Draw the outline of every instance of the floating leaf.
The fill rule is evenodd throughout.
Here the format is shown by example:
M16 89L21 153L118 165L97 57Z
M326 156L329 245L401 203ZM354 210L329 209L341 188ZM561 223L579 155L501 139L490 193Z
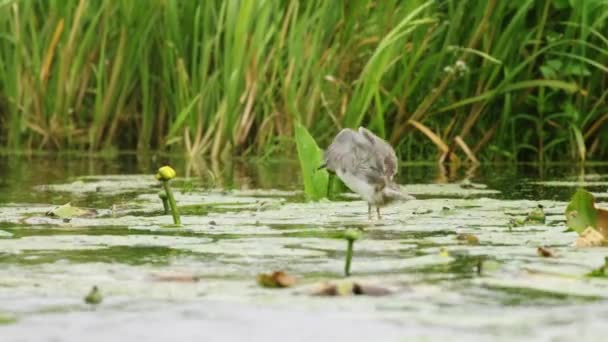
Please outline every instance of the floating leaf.
M393 292L388 289L380 286L361 284L356 282L346 281L335 284L329 283L323 283L317 290L313 291L312 295L317 296L347 296L356 295L379 296L389 295Z
M594 205L595 203L594 197L588 192L582 189L578 189L573 196L565 211L566 216L567 226L575 231L580 235L588 227L597 228L597 211Z
M580 234L588 227L591 227L595 229L604 236L608 236L608 210L596 207L593 195L583 189L579 189L575 193L566 209L566 218L568 227Z
M603 235L608 237L608 210L601 208L596 208L597 214L597 224L595 228Z
M456 237L457 240L466 242L466 243L471 245L475 245L479 244L479 240L478 237L473 234L469 233L460 233L462 234L458 234Z
M555 257L555 255L552 251L545 247L538 247L537 250L537 254L542 257Z
M276 271L271 274L258 274L256 278L257 281L260 286L268 288L284 288L293 286L296 282L296 279L292 276L289 275L282 271Z
M604 236L592 227L588 227L582 232L575 242L575 247L596 247L604 245L606 241Z
M323 151L319 148L314 139L304 127L298 123L295 124L295 137L297 148L298 156L300 163L306 196L311 200L318 200L327 196L328 180L329 176L327 170L318 168L323 164Z
M47 216L55 217L65 219L76 217L93 217L97 215L97 211L94 209L90 209L82 208L71 206L71 203L68 203L61 206L55 208L51 210L46 213Z

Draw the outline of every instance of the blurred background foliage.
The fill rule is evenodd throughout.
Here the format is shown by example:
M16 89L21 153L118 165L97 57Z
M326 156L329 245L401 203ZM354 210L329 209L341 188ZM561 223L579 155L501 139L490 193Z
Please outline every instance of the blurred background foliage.
M608 153L605 137L608 133L608 2L604 0L434 0L430 1L366 0L333 1L231 0L184 1L170 0L95 1L77 0L0 0L0 145L6 150L57 150L98 151L108 149L165 150L183 152L190 156L252 155L265 158L295 150L293 136L296 123L307 129L322 147L342 128L364 125L391 142L404 160L534 161L604 159Z

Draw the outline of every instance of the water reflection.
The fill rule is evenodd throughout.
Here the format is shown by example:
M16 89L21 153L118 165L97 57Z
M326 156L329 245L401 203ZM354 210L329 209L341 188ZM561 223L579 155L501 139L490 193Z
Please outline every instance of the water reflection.
M201 158L187 158L179 156L147 152L149 153L123 153L112 156L79 156L70 154L20 155L0 155L0 172L3 176L0 180L0 202L41 202L43 195L31 191L32 186L65 181L79 176L111 174L154 174L160 165L171 164L186 177L197 179L207 187L244 189L269 188L291 190L300 188L301 180L298 162L294 159L268 160L242 159L212 160ZM405 163L401 165L398 180L401 184L415 183L457 183L466 180L483 183L502 192L501 198L516 199L551 199L566 200L575 189L567 187L558 188L541 186L530 183L531 180L581 180L597 175L608 174L608 164L548 164L542 165L528 164L473 165L467 164ZM607 189L595 189L603 192Z

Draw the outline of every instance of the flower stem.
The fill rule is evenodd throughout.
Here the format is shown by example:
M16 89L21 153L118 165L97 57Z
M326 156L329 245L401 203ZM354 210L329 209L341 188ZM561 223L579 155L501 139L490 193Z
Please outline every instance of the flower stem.
M345 270L345 276L350 276L351 258L352 260L353 250L354 240L349 239L348 241L347 239L347 249L345 263L345 267L344 272Z
M165 215L169 214L170 210L170 209L166 193L162 192L159 193L159 198L161 199L163 206Z
M179 225L181 225L181 222L179 213L171 188L170 188L168 180L164 180L166 181L162 181L167 197L169 204L170 205L173 218L174 224Z
M169 214L170 210L170 207L167 199L165 198L166 199L162 199L163 206L164 210L164 213L165 215Z

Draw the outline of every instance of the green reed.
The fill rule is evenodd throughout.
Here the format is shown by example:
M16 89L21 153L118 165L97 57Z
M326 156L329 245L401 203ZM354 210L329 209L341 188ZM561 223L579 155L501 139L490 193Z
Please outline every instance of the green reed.
M189 155L266 154L295 149L293 138L295 122L301 123L324 147L342 127L365 125L391 141L405 159L431 159L508 160L599 159L608 155L608 148L600 142L608 122L607 80L608 66L608 4L601 0L580 0L573 6L566 0L536 0L350 1L220 1L137 0L124 2L107 0L27 1L0 1L0 146L11 149L156 149L184 151Z

